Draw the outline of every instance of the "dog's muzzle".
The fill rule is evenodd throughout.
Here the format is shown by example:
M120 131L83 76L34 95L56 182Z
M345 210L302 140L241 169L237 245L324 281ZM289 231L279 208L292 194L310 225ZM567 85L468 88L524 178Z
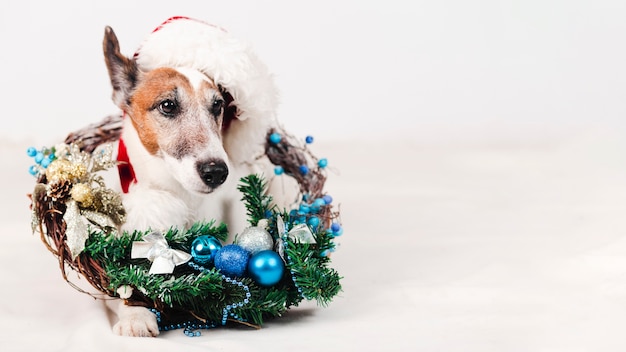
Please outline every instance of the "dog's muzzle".
M229 173L228 168L224 161L220 160L210 160L205 162L199 162L196 164L196 168L200 177L205 184L211 188L216 188L225 182Z

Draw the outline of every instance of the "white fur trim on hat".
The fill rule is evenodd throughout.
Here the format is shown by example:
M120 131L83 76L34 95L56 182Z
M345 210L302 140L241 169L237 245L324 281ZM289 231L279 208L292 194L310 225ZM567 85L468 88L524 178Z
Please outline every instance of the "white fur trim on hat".
M250 45L233 37L223 29L198 20L185 17L172 17L152 32L142 44L135 54L135 58L140 70L146 71L160 67L186 67L195 69L204 73L225 89L232 95L238 112L237 118L242 121L252 117L267 120L275 119L278 102L278 93L272 76L266 67L253 52Z

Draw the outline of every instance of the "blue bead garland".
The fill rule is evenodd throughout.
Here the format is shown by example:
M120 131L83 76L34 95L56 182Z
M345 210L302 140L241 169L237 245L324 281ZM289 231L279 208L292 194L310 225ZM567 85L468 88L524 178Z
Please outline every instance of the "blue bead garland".
M295 274L295 272L293 269L293 262L290 256L287 253L286 257L292 280L301 298L308 299L302 292L302 289L298 286ZM284 231L283 238L283 247L286 253L287 248L287 244L289 239L287 231Z
M236 320L240 321L245 322L246 320L240 317L231 310L233 309L242 307L250 302L251 295L249 287L244 283L238 279L229 277L225 275L222 275L222 279L226 282L241 287L245 292L245 299L239 302L234 303L230 304L223 308L222 312L222 316L221 325L225 325L229 316ZM203 272L209 271L208 269L193 262L188 262L188 265L195 270Z

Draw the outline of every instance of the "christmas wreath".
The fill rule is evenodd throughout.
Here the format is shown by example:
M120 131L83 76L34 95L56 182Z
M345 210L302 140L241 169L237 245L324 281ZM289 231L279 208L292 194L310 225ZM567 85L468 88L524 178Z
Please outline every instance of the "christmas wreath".
M263 176L254 174L241 179L238 187L247 211L248 228L236 236L233 243L224 243L228 235L227 225L213 221L197 223L186 229L172 228L163 232L154 231L121 233L118 229L126 217L120 194L106 186L101 172L116 166L113 145L119 137L121 116L111 116L97 124L71 134L64 143L48 148L29 148L27 154L36 161L29 171L37 180L31 195L32 227L46 246L58 259L62 276L72 286L97 298L118 297L124 299L126 304L147 307L155 313L161 330L182 329L189 336L199 336L199 330L224 325L231 321L259 328L266 319L279 316L304 300L315 300L324 307L341 291L340 276L331 266L330 254L336 247L334 239L343 232L332 197L324 192L327 160L314 157L306 146L312 142L312 136L302 143L283 131L271 130L267 133L265 155L275 166L275 175L293 177L299 184L302 201L291 209L280 209L272 204L272 195L268 194ZM68 269L78 272L97 292L82 289L68 278Z

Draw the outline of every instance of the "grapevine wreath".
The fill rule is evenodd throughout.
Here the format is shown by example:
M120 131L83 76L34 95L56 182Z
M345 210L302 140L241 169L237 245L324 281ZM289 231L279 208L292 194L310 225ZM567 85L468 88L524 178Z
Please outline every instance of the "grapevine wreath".
M307 146L314 141L310 136L301 142L281 128L273 127L265 133L264 152L254 158L267 158L274 166L274 177L291 177L299 186L299 201L290 209L280 208L272 202L273 195L268 193L267 181L262 174L251 174L239 180L238 189L246 209L249 227L234 236L233 243L225 243L229 234L227 226L214 220L198 222L185 229L173 227L162 231L119 231L126 217L121 193L108 187L103 176L109 169L117 167L116 146L122 133L123 115L112 115L99 122L69 134L64 142L51 147L29 148L27 154L35 160L29 171L37 180L31 195L32 229L39 234L47 249L57 257L62 276L73 287L96 298L120 297L127 305L147 307L156 315L160 330L184 329L186 336L200 335L199 330L226 325L229 321L259 328L266 319L280 316L287 310L305 300L316 300L320 306L326 306L341 290L340 275L332 268L330 254L336 247L335 238L343 233L333 198L323 190L326 179L327 160L315 158ZM79 273L97 292L83 289L68 279L68 269Z

